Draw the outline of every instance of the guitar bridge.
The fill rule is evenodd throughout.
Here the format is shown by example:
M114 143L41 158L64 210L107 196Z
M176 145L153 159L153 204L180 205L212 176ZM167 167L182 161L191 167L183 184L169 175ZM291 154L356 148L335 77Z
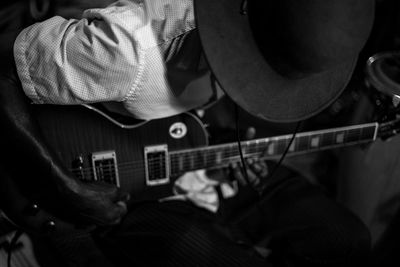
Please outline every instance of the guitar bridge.
M159 185L169 183L169 178L168 149L167 145L158 145L156 146L148 146L144 148L145 168L146 184L150 186Z
M92 154L92 164L94 180L98 181L102 181L116 185L118 188L120 185L118 172L116 155L115 151L104 151L102 152L96 152Z

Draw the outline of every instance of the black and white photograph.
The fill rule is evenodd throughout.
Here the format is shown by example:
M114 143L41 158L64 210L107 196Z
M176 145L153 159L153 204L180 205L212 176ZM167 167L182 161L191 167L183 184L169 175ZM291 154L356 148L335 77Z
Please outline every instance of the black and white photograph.
M400 267L400 102L400 0L2 0L0 8L0 267L371 267Z

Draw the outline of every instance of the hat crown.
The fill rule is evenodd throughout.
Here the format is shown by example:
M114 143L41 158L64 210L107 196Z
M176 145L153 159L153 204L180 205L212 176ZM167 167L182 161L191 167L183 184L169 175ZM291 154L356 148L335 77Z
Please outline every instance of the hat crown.
M197 25L204 52L208 63L219 84L230 98L248 112L266 120L278 122L291 122L306 119L318 113L339 97L351 78L358 59L358 56L369 36L373 21L375 0L246 0L195 0L195 6ZM242 15L242 9L247 6L247 15Z
M364 45L371 28L374 14L374 6L372 1L358 0L290 0L268 1L249 0L248 6L250 23L256 40L261 51L273 68L287 76L300 76L323 71L331 68L349 60L359 53Z

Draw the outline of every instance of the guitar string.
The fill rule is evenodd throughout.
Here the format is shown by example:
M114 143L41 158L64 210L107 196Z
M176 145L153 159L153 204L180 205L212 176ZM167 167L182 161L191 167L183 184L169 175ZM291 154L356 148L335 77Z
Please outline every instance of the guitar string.
M198 162L205 163L205 165L214 162L217 158L216 154L224 155L224 158L228 158L232 157L235 158L239 156L239 152L237 146L233 145L230 149L225 149L215 150L214 148L202 150L203 151L193 152L193 151L177 153L171 152L170 155L171 160L176 156L175 161L181 161L180 164L185 164L188 162L195 164L198 164ZM268 148L269 144L268 142L262 143L261 140L258 144L256 143L250 145L249 144L245 154L251 154L262 153L258 151L264 151ZM126 165L137 167L143 166L143 160L139 160L135 161L132 161L120 163L117 164L117 167L122 168ZM158 163L160 159L148 159L147 162L150 166L154 163ZM78 167L70 169L80 171L87 169L93 169L93 167L89 167L81 168ZM274 152L278 157L280 152ZM210 151L214 151L211 155L213 157L210 157ZM284 144L276 144L279 146ZM195 156L187 156L190 154ZM180 160L178 155L180 154ZM206 160L203 159L206 158Z
M115 165L113 164L104 164L100 172L107 174L107 172L113 174L115 171L112 169L117 168L119 174L129 173L132 169L136 169L139 167L144 167L143 161L138 161L130 163L128 162ZM176 160L169 165L191 166L193 170L205 168L210 164L215 166L215 158L210 160L192 160L185 158L177 164ZM74 172L79 172L77 173L84 175L82 176L89 175L93 175L94 173L93 167L88 167L84 168L71 168L70 170ZM221 163L216 165L221 166L226 166L229 162L234 160L239 161L239 157L240 156L236 155L231 158L221 159ZM159 164L149 164L153 171L154 172L160 171L162 169ZM250 153L246 153L246 157L256 157L260 152L254 153L254 155ZM280 155L279 154L273 155L277 157ZM271 157L264 157L265 160ZM365 142L369 142L371 140L365 140ZM185 172L183 170L177 173ZM315 150L317 151L320 149L316 148Z
M196 160L192 161L185 158L180 165L187 166L193 166L193 170L205 168L209 164L215 165L215 159L204 161L203 160L197 161ZM118 173L121 174L132 173L132 168L134 173L138 166L138 164L131 164L126 167L126 163L122 168L118 163L116 167L118 169ZM100 172L106 175L109 174L114 174L115 170L115 164L105 164L105 167ZM79 172L79 174L83 174L83 176L88 175L94 175L93 167L86 167L88 168L76 169L73 170ZM227 158L227 159L221 161L221 163L217 166L226 166L232 159ZM255 157L262 153L261 152L257 152L252 154L246 152L246 157ZM161 166L160 168L158 163L156 166L151 166L153 171L156 172L161 170ZM235 154L234 158L239 162L239 156ZM140 162L139 167L144 167L143 162ZM269 159L268 154L265 158L264 156L263 159ZM184 172L184 170L180 170L177 174ZM279 154L277 154L276 157L279 157ZM170 164L173 165L173 163ZM365 140L368 141L370 140ZM171 173L174 174L176 173Z
M195 154L192 152L186 152L176 153L172 152L168 153L171 155L169 157L172 161L173 159L178 160L178 158L173 158L176 157L180 157L176 155L181 155L182 161L187 162L187 161L191 162L193 161L202 162L206 161L204 159L205 156L207 158L206 162L213 162L216 158L216 154L220 153L224 155L224 157L234 157L238 156L238 151L221 150L213 153L211 158L207 154L212 150L207 150L199 159L198 155L200 154ZM135 160L137 161L133 161L118 163L117 164L118 167L123 167L124 165L143 166L143 164L144 160ZM251 148L247 149L247 153L245 154L249 154L260 153L260 152L256 150L262 150L266 149L266 147L260 146L257 148ZM155 163L157 163L161 161L158 159L149 159L146 161L150 164ZM70 168L72 169L81 170L88 169L92 169L92 167L88 167L82 168L76 167L78 168ZM196 155L192 157L188 156L189 154ZM115 164L110 164L113 165Z
M277 137L279 138L268 138L258 139L258 141L254 140L250 140L242 142L244 145L248 146L248 149L253 149L254 146L258 147L262 145L270 145L272 140L276 141L277 142L271 144L274 144L283 145L287 144L287 141L291 138L287 137L281 138ZM362 129L358 129L346 130L346 132L350 135L355 135L360 137L359 132L363 130L363 127ZM235 149L235 153L238 151L238 147L236 143L233 143L229 144L225 144L224 147L230 147L230 149ZM205 148L205 151L215 150L216 148L211 147L209 148ZM193 153L197 149L193 149L187 153ZM310 135L306 135L308 136L302 136L308 138L312 136ZM352 130L357 130L357 132L352 132ZM173 152L169 153L173 155ZM282 144L284 141L286 143ZM182 152L183 154L187 152ZM282 143L280 144L278 143L280 142ZM332 141L332 137L331 140L329 141ZM199 152L201 151L200 149Z
M174 164L186 166L207 166L212 163L214 164L217 159L218 158L214 155L219 152L213 153L213 157L210 158L206 155L204 155L199 158L198 155L191 157L184 154L188 154L191 152L185 152L181 153L181 158L173 158L175 154L170 152L171 165ZM112 168L115 166L120 170L124 170L124 168L130 169L144 166L143 160L139 160L137 161L125 162L114 165L113 163L107 164L103 164L101 168ZM238 159L239 155L237 150L231 151L226 150L224 151L218 151L225 156L219 159L222 161L228 161ZM257 151L253 152L253 150L265 150L269 148L259 145L255 148L249 147L246 151L246 156L257 156L256 154L262 153ZM71 171L77 171L85 173L92 173L95 167L87 167L81 168L70 168ZM159 167L160 159L148 159L147 162L149 166L155 168ZM316 147L311 149L306 147L306 150L320 150L322 147ZM282 153L278 153L274 152L276 153L268 156L278 156ZM358 140L353 142L365 141L366 142L371 140L367 139L365 140ZM337 145L332 145L332 147L339 145L343 144L335 144ZM295 152L301 152L300 150ZM203 158L206 157L206 160ZM161 168L157 169L160 170Z
M202 159L198 159L198 157L187 157L185 154L193 153L194 150L187 152L181 152L183 158L178 160L176 164L185 166L189 165L193 170L203 168L207 166L211 163L215 164L217 157L208 159L207 155L204 155L204 151L207 152L217 149L213 148L207 148L203 151ZM120 163L115 166L114 164L103 164L101 172L104 174L116 172L113 168L118 168L119 173L123 173L124 171L128 171L133 168L142 167L144 162L142 161L136 161ZM244 142L248 146L246 150L246 156L248 157L253 156L250 154L258 154L257 150L267 150L270 144L270 139L267 138L263 139L259 139L256 143L254 139ZM228 158L238 158L238 147L234 143L225 145L231 150L225 149L221 149L214 153L224 153L224 159L220 158L221 164L217 164L221 166L228 164L224 162L234 160ZM76 171L83 175L94 175L93 167L86 167L84 168L71 168L70 171ZM159 159L148 159L147 162L154 172L160 171L162 169L159 164ZM282 141L286 144L287 138L283 139L277 140L277 146L284 145ZM355 135L356 133L348 130L348 135ZM171 155L171 165L173 164L172 159L173 155L177 155L172 152ZM359 140L355 140L355 142L361 141L359 135ZM321 149L317 147L313 149ZM253 150L257 152L249 152ZM207 159L203 160L205 156ZM305 136L308 138L311 136ZM275 155L279 157L279 154ZM201 153L199 150L198 153Z
M131 173L132 168L134 173L136 168L127 166L127 168L123 168L120 170L118 170L118 173L121 174ZM113 164L112 166L111 164L108 168L101 171L102 174L106 175L115 173ZM87 170L83 171L79 170L80 174L83 174L83 176L87 175L91 175L94 173L92 168L88 168ZM196 164L196 162L193 164L189 163L193 168L193 170L205 168L202 161L201 164ZM219 166L227 166L230 161L228 160L224 160L226 161L221 161L221 163L217 165ZM160 171L162 168L153 167L154 172ZM258 153L256 154L252 154L246 156L254 157L262 153ZM215 165L215 161L209 161L209 163L213 163L213 165ZM181 173L185 171L184 170L181 170L177 173ZM171 173L175 175L176 172ZM239 161L239 158L237 158L237 161Z
M246 151L247 150L258 149L262 150L267 148L262 146L266 145L270 146L271 142L271 138L266 138L264 139L260 139L259 138L258 143L253 140L243 142L247 147ZM236 143L231 143L233 144L227 144L224 146L225 148L220 149L217 151L218 148L210 147L212 148L206 148L203 150L198 150L197 153L201 153L203 151L208 152L214 150L216 151L215 154L220 152L223 153L238 153L238 147ZM288 142L290 138L286 138L282 139L277 139L278 142L274 143L271 143L273 144L277 146L283 146L287 145L287 140ZM194 149L187 152L181 152L182 155L188 153L196 153L196 149ZM130 164L140 162L138 163L142 163L142 161L130 161L132 162L127 162L124 164ZM357 133L355 133L349 132L349 134L360 137ZM179 154L179 152L175 153L173 151L168 154L173 155ZM363 139L359 138L358 140L354 140L353 142L358 141L363 141ZM312 136L303 136L308 138ZM306 147L306 149L310 149L310 148L310 147ZM371 138L366 137L367 140ZM151 161L152 159L148 159L148 161ZM339 144L345 144L346 142L342 143ZM331 143L332 141L332 137L330 141ZM311 149L313 149L313 147L312 146ZM153 159L155 160L157 161L157 159ZM231 150L234 149L234 151ZM300 137L302 136L297 136ZM280 153L279 151L278 154ZM120 163L123 164L125 163Z
M176 165L190 166L194 169L201 169L201 167L205 167L209 165L227 165L228 162L233 161L233 158L239 160L238 156L235 156L231 158L222 159L220 164L215 164L215 160L209 160L205 161L201 160L189 160L185 158L181 163ZM115 168L115 164L103 164L101 171L103 173L114 173L116 168L118 168L118 173L122 174L123 173L129 171L133 169L137 169L137 167L144 167L143 162L139 162L141 164L117 164ZM93 174L95 168L91 167L84 168L71 168L70 170L74 172L79 172L79 174L87 175ZM155 172L162 170L159 164L149 164L151 169ZM248 157L255 157L262 152L257 152L255 153L249 153L245 155Z

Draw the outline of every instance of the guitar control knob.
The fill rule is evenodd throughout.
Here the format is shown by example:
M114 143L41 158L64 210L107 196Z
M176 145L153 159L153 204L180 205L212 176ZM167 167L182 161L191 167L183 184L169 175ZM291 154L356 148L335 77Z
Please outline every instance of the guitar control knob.
M55 231L56 227L56 223L52 220L48 220L50 221L45 222L43 226L44 227L44 231L47 233L51 233Z
M34 203L26 207L25 211L27 215L32 216L36 216L39 211L40 210L38 205Z

